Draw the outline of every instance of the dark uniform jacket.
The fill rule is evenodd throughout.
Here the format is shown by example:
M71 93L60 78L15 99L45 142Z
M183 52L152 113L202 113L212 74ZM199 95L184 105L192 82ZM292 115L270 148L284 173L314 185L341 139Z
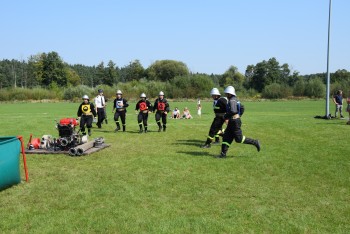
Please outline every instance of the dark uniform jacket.
M152 111L152 107L151 103L147 100L140 100L136 105L135 111L136 110L140 110L140 112L144 112L147 113L148 111Z
M115 108L117 112L118 111L125 111L126 113L126 109L129 105L126 99L122 98L118 99L117 97L115 100L114 98L113 109ZM123 103L123 106L120 106L121 103Z
M214 100L213 106L214 112L217 115L222 115L222 117L225 112L226 114L227 102L227 98L223 97L218 98L220 99Z
M233 117L238 114L240 116L242 116L244 111L244 107L240 102L235 96L232 96L228 101L227 106L226 113L224 117L225 119L229 119Z
M85 102L84 102L82 103L81 103L78 109L77 116L80 117L83 115L94 115L92 116L96 117L96 112L94 104L89 102L86 105Z
M153 108L153 111L163 112L161 113L165 112L163 111L169 112L170 108L169 110L169 105L166 99L164 97L162 100L158 98L155 101Z

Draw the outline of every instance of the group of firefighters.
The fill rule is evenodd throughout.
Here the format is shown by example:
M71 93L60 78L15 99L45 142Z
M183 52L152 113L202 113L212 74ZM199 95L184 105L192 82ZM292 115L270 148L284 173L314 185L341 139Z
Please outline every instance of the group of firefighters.
M221 152L218 158L226 158L226 154L233 140L238 143L249 144L255 146L260 152L260 145L259 141L244 136L241 129L241 117L244 112L244 107L237 98L234 87L229 85L224 91L226 97L222 97L218 89L214 87L210 93L214 101L213 106L215 117L211 125L207 139L205 143L201 148L210 148L213 141L215 145L220 143L219 136L223 136L221 148ZM135 109L138 113L138 117L139 133L148 132L148 116L149 112L155 112L155 117L158 127L158 132L166 131L167 118L167 114L170 110L169 105L164 96L164 92L160 91L158 97L155 101L153 106L147 98L145 93L140 94L140 99L137 103ZM85 136L85 125L88 131L88 135L91 135L91 131L93 119L99 117L96 124L99 129L104 121L107 123L106 108L106 100L103 94L103 89L98 89L98 95L94 100L93 104L87 95L82 96L83 101L79 106L77 114L80 119L80 131ZM125 132L126 128L126 109L129 105L127 100L122 97L123 94L121 90L116 91L116 97L113 102L113 106L114 120L116 124L116 132L121 130L119 119L120 118L122 125L122 131ZM227 124L226 130L223 130L223 123Z
M137 102L135 110L139 112L138 115L139 133L148 132L148 116L149 112L155 112L155 117L158 127L158 132L166 131L167 117L167 113L170 111L168 102L164 96L164 92L160 91L159 95L155 102L153 106L147 98L145 93L140 94L140 100ZM101 128L104 121L108 123L106 112L106 100L103 94L103 90L99 88L98 93L94 100L94 103L90 101L89 97L86 95L83 96L83 101L79 106L77 114L80 119L80 130L83 135L87 134L85 130L86 127L88 131L88 135L91 135L91 131L92 125L94 118L98 120L96 124L98 128ZM114 120L116 124L115 132L121 130L119 119L121 120L122 127L122 131L125 132L126 130L126 108L129 107L128 101L122 97L123 94L121 90L117 90L116 97L113 102L113 107L112 111L114 114Z

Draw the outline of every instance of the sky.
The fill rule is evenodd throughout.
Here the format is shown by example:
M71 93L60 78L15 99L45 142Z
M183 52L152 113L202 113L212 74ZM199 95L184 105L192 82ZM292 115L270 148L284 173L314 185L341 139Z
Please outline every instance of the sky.
M97 65L102 62L106 64L111 60L119 67L123 67L135 60L139 60L145 69L158 60L170 59L184 62L192 73L222 74L232 66L237 67L239 72L244 74L246 67L275 57L280 64L288 63L292 71L297 71L302 75L327 72L327 64L329 0L171 0L61 0L57 1L47 0L9 0L0 2L0 23L1 27L0 46L0 60L5 59L27 60L29 56L53 51L57 52L64 61L71 64ZM350 0L332 0L329 69L331 73L339 69L350 70Z

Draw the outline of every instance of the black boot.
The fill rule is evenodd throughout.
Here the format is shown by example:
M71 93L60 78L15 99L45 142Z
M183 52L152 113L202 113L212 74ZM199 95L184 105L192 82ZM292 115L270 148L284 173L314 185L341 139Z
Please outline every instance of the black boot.
M208 137L204 145L201 145L200 148L211 148L211 144L212 140L209 138Z
M220 140L219 137L215 137L215 142L214 140L213 144L220 144Z
M91 136L91 130L92 129L88 128L88 135Z
M116 122L116 126L117 126L115 130L115 132L119 131L120 130L120 126L119 122Z
M221 152L220 155L219 155L215 158L226 158L226 154L228 150L229 146L225 144L222 144L221 148Z
M145 126L144 129L145 129L144 132L147 133L148 131L147 126Z
M245 144L249 144L254 145L257 149L258 153L260 150L260 144L258 140L250 139L251 138L246 138L243 143Z
M124 124L123 126L123 132L127 131L126 130L126 126Z
M166 130L166 125L164 123L163 128L164 133Z
M142 125L141 123L139 126L139 133L142 133L143 132Z

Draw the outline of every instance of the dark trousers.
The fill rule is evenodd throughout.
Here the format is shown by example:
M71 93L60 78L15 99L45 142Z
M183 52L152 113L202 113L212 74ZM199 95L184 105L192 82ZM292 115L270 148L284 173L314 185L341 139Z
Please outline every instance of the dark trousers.
M97 108L97 112L98 120L97 125L101 125L101 124L105 118L105 112L104 108Z
M144 126L146 129L148 125L148 113L145 113L139 112L138 117L138 123L140 126L141 129L142 127L142 122Z
M80 119L80 128L81 132L85 132L85 124L88 129L92 128L93 116L91 115L82 115Z
M238 143L243 143L244 139L243 134L241 128L241 119L239 118L237 119L230 119L229 121L223 137L223 144L230 145L233 141L234 140Z
M211 138L214 138L215 135L217 135L219 130L222 130L222 127L224 123L224 118L222 117L215 117L211 125L208 136Z
M160 126L161 126L160 120L162 120L163 126L166 126L167 120L167 114L166 114L163 112L161 112L157 111L155 115L155 119L159 127Z
M126 111L116 111L114 115L114 119L116 123L117 126L120 127L119 120L119 116L121 120L123 126L125 126L126 115Z

